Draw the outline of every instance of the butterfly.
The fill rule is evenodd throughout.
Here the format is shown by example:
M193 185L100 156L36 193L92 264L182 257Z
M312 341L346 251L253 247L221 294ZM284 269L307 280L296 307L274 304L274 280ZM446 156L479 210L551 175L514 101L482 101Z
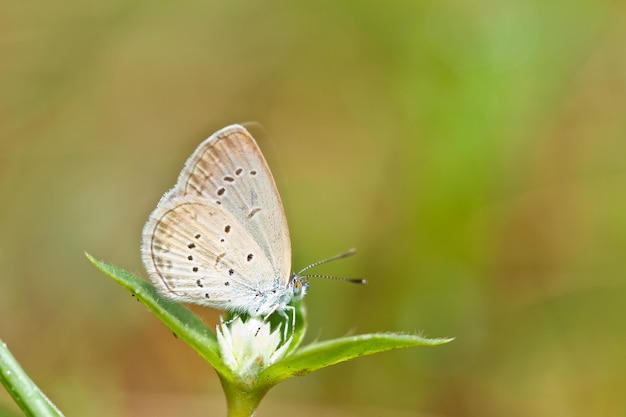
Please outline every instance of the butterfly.
M198 304L232 312L267 318L276 311L286 314L290 302L300 299L306 294L309 283L307 278L314 275L301 275L303 271L325 262L352 254L353 250L309 266L295 274L291 273L291 246L288 226L280 196L266 161L252 135L242 125L232 125L221 129L202 142L186 162L174 187L164 194L145 225L142 236L142 259L151 280L161 295L174 301Z

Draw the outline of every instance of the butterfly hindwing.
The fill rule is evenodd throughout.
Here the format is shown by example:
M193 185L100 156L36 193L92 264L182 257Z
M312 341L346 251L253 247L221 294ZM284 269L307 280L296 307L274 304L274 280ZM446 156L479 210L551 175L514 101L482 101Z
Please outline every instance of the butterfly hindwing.
M196 197L188 197L185 202L170 200L153 212L144 230L144 262L149 273L161 293L174 300L207 305L218 308L238 310L254 300L255 294L265 292L277 284L263 278L272 274L273 268L258 245L238 222L220 207L206 202Z

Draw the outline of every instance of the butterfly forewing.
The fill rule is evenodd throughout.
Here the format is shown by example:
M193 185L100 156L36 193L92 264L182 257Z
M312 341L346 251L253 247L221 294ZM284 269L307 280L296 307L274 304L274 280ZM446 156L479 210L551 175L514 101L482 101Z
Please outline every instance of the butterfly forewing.
M187 162L179 177L175 188L176 192L186 196L200 196L222 208L234 217L256 241L273 267L277 278L286 284L289 278L291 263L291 249L288 229L281 200L269 168L257 144L247 130L238 125L232 125L217 132L201 144Z

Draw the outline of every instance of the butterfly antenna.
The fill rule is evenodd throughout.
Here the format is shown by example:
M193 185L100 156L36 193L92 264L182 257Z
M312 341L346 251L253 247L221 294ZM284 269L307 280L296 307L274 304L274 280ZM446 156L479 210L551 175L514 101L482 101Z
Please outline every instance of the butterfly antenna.
M356 278L347 278L328 275L314 274L307 274L305 275L299 275L300 278L306 278L304 279L315 278L322 278L335 280L353 283L358 284L365 284L368 282L364 279Z
M352 248L348 250L335 256L318 261L305 267L296 273L296 275L300 276L302 272L323 264L350 256L356 253L356 248Z
M356 248L352 248L348 250L335 256L318 261L305 267L296 273L295 275L302 278L322 278L331 279L361 284L365 284L367 280L361 279L357 279L345 278L327 275L313 274L308 274L302 275L302 273L310 269L323 264L350 256L356 253Z

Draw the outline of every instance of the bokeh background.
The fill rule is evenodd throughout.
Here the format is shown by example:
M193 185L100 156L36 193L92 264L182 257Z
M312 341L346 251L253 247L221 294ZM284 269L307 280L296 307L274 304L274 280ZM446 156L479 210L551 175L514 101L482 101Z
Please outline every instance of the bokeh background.
M225 406L218 380L212 369L128 293L89 264L82 251L142 275L139 248L142 225L197 144L214 131L233 122L257 121L266 128L258 136L279 185L291 228L295 268L355 246L359 255L324 267L321 272L370 280L364 287L323 280L315 281L307 298L311 340L383 330L418 332L434 337L456 336L447 346L390 352L341 364L279 385L264 399L258 415L337 416L626 416L626 279L626 5L617 1L347 1L81 1L29 2L7 0L0 5L0 335L33 378L68 416L191 416L224 415ZM5 391L0 389L0 405L16 410ZM218 320L215 311L201 311L208 323Z

